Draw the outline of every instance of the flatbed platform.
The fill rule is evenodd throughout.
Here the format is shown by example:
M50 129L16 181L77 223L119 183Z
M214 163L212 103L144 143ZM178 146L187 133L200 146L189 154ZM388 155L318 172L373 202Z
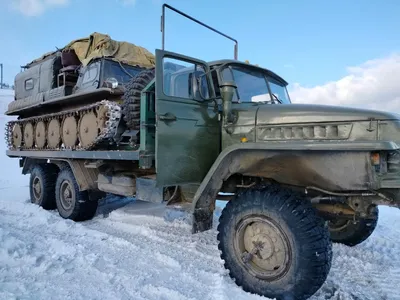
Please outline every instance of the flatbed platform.
M108 150L104 151L100 150L99 151L93 150L94 151L76 150L7 150L6 155L10 157L28 157L48 159L58 159L62 158L69 159L91 159L114 160L139 160L139 151L130 151L122 150L124 151Z

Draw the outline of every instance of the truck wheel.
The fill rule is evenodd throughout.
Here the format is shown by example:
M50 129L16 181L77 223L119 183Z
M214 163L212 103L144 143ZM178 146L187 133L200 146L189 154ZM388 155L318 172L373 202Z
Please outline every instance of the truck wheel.
M53 165L49 164L44 165L36 165L32 170L30 174L30 181L29 185L31 202L38 205L47 210L51 210L56 208L56 203L54 195L55 191L55 187L57 172L57 167Z
M59 172L56 183L56 188L55 192L56 198L56 202L57 206L60 216L66 219L71 219L75 221L83 221L88 220L93 218L96 212L98 204L98 201L89 201L88 191L79 191L78 185L72 172L70 168L64 168Z
M231 278L246 291L270 298L283 299L307 299L317 291L325 281L330 270L332 257L332 246L329 236L329 232L322 218L318 216L315 210L307 200L301 195L279 187L273 186L258 190L247 190L239 194L232 200L228 202L221 215L218 230L219 247L225 266L228 270Z
M155 76L155 70L153 67L152 69L144 70L132 78L128 84L127 84L125 92L123 96L122 112L124 116L124 120L129 129L139 129L140 119L140 106L141 92L150 82Z
M375 219L360 219L355 222L352 220L348 220L338 219L333 221L329 221L328 225L330 232L331 240L336 243L340 243L351 247L359 244L368 239L375 229L377 225L379 212L378 207L375 207L373 212L376 217Z

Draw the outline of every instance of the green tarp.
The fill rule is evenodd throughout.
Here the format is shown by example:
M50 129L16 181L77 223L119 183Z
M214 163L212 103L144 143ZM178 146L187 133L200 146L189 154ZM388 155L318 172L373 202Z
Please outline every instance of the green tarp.
M80 60L83 66L87 65L92 59L103 57L108 57L121 62L134 66L138 66L146 68L150 68L155 66L155 56L146 49L128 42L114 40L108 35L95 32L88 37L79 39L72 41L64 47L58 50L62 51L70 49L73 49ZM28 64L28 66L44 59L49 56L53 55L58 51L54 51L45 54L41 57Z

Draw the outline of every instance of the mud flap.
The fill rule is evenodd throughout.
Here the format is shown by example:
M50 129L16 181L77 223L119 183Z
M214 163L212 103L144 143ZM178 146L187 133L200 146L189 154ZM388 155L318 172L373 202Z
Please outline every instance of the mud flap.
M213 224L213 211L208 208L196 208L193 213L192 233L196 233L205 231L211 229Z

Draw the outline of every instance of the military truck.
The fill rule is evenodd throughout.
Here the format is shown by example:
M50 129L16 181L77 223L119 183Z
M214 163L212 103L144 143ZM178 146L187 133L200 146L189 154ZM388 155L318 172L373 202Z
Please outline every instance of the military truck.
M145 49L130 43L115 41L107 35L96 33L87 38L77 40L28 64L15 80L15 97L5 114L18 116L6 126L7 156L19 159L23 174L30 174L30 200L46 209L57 209L61 217L78 221L90 220L95 214L99 200L106 193L135 197L139 200L162 203L167 207L190 208L193 221L193 234L212 229L216 199L228 201L219 219L217 239L221 256L230 275L245 291L279 299L306 299L318 291L325 281L331 266L333 242L354 246L369 238L378 221L378 204L400 208L400 118L396 115L386 112L320 105L292 104L287 89L288 82L270 70L238 60L238 44L236 40L164 3L162 7L162 49L157 49L154 55ZM165 8L174 11L235 42L233 59L207 62L165 50Z

